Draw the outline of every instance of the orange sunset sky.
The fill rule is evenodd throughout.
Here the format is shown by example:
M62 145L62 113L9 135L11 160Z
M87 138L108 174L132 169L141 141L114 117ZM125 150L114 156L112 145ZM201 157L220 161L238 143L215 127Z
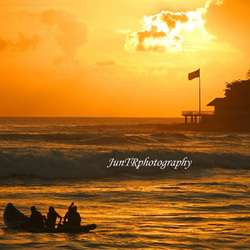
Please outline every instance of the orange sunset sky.
M250 67L250 38L249 34L250 12L250 5L248 0L134 0L45 0L41 1L27 0L0 0L0 14L1 18L0 31L0 81L1 85L0 96L1 103L0 116L54 116L163 117L179 117L182 110L198 110L198 78L188 82L188 73L201 68L202 102L202 110L212 110L205 105L216 97L224 97L225 82L246 78L246 73Z

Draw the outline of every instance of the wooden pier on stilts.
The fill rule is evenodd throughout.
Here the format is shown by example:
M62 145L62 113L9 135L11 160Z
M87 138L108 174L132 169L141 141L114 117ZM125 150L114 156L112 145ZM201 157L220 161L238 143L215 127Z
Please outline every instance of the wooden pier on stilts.
M196 124L199 123L203 120L208 118L209 117L214 115L214 111L182 111L182 116L186 117L185 118L185 124L188 124L190 120L191 125L192 124Z

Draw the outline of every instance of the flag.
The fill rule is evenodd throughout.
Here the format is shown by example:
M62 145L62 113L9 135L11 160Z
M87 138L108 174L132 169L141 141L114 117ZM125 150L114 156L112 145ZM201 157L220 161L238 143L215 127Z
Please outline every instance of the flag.
M191 80L195 78L200 77L200 69L199 69L196 71L192 72L188 74L188 80Z

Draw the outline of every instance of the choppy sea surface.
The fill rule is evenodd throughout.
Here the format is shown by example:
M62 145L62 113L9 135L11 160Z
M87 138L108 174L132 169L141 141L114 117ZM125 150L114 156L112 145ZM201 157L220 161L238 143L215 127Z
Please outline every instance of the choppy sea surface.
M0 221L0 249L206 249L250 249L250 133L199 132L162 130L160 125L183 122L181 118L0 118L0 213L2 214L7 203L11 202L26 215L30 215L30 206L35 205L44 216L52 204L58 213L64 216L70 203L74 201L82 217L82 224L97 224L97 229L88 234L52 233L30 233L6 228L2 219ZM191 165L187 168L184 161L190 161Z

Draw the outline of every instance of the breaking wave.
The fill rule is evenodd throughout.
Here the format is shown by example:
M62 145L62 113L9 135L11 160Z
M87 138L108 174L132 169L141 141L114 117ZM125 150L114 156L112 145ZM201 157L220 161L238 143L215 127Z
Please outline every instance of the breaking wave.
M14 176L22 176L46 178L70 179L79 178L98 178L116 175L129 174L136 174L146 176L154 174L158 174L162 175L163 172L169 172L198 171L205 171L212 168L235 169L249 169L250 156L240 154L220 153L208 153L194 152L154 150L136 151L124 151L114 150L107 153L89 153L77 156L68 155L60 151L52 151L48 153L39 155L29 154L0 153L0 163L1 169L0 174L0 178L4 178ZM138 169L132 166L114 166L107 168L112 157L116 160L123 160L127 158L136 158L142 160L147 158L151 160L159 160L163 161L168 160L183 160L186 156L188 160L192 160L192 165L185 171L183 167L179 167L177 170L170 166L168 166L163 170L156 166L143 166Z
M177 140L192 140L187 135L180 133L166 133L138 134L126 132L122 131L123 132L118 132L113 134L108 132L82 133L10 133L0 134L0 140L7 141L33 140L34 141L41 141L62 142L60 141L71 143L78 141L94 143L98 144L101 143L107 143L107 144L119 142L124 142L129 143L133 140L144 143L146 141L155 141L159 140L161 141L165 140L168 141L171 139L172 141Z

